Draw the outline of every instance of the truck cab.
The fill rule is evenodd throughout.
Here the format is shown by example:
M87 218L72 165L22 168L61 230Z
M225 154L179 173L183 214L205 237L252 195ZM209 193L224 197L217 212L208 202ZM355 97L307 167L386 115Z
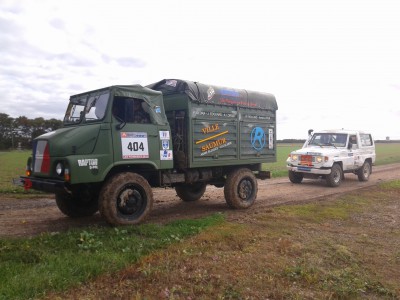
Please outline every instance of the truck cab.
M311 131L307 140L301 149L291 152L287 160L288 175L291 183L301 183L304 178L324 178L329 186L334 187L339 186L344 177L344 173L352 173L357 175L360 181L368 181L369 177L372 172L372 167L375 163L376 154L374 141L371 134L367 132L351 130L323 130L315 132Z

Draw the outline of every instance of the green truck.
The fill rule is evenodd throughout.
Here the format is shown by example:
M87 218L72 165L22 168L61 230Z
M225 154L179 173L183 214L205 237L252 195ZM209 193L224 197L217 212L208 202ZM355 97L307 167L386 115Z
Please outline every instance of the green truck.
M151 211L153 200L152 187L173 187L182 201L195 201L201 198L208 184L223 188L227 205L236 209L248 208L255 202L258 189L257 178L262 179L270 178L270 172L265 169L267 163L276 161L276 117L277 103L275 97L271 94L215 86L185 80L165 79L147 86L133 85L112 86L71 96L65 115L62 128L40 136L33 141L33 152L27 163L26 174L18 180L26 188L55 193L56 203L61 212L70 217L80 217L93 215L98 211L108 223L115 225L124 224L136 224L142 222Z

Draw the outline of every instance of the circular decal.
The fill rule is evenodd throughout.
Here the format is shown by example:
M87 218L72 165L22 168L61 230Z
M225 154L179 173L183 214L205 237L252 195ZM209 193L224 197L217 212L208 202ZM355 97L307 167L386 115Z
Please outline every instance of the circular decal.
M264 130L260 127L254 127L252 131L251 132L251 144L254 149L258 151L260 151L265 147L266 143L266 136Z

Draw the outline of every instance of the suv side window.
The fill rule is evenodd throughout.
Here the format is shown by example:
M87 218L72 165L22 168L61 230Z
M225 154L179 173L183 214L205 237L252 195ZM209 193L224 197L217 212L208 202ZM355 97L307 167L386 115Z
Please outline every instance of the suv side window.
M357 137L356 135L350 135L349 139L349 143L353 144L352 145L353 150L354 148L358 148Z
M373 141L371 135L369 134L360 134L360 137L362 146L371 146L373 145Z

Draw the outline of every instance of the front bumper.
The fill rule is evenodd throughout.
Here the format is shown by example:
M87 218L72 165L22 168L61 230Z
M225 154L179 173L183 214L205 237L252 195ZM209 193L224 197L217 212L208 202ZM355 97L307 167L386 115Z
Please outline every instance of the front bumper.
M287 165L288 170L290 171L302 173L306 173L320 175L327 175L331 173L331 169L329 168L315 168L307 166L299 166Z
M49 179L20 176L20 178L14 179L13 178L13 182L15 185L22 186L27 190L32 188L33 189L46 192L54 193L65 189L65 182L61 180Z

